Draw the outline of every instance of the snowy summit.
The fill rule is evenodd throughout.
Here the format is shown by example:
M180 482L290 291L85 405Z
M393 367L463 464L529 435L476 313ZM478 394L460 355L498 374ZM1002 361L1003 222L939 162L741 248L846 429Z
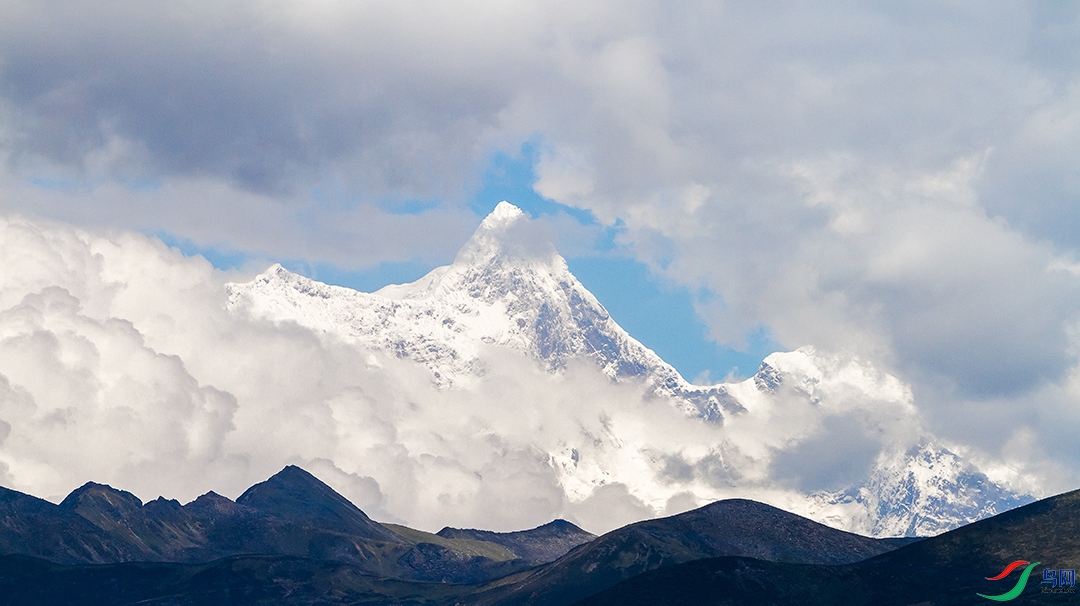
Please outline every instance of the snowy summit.
M228 285L230 306L275 321L290 321L422 364L429 369L436 384L446 387L481 378L486 367L482 352L493 345L526 354L549 371L558 372L573 358L593 360L612 380L643 380L653 391L673 398L687 413L717 422L739 407L722 386L703 387L690 384L674 368L623 330L594 296L571 274L565 261L547 241L533 241L525 213L504 200L486 217L449 266L438 267L414 283L388 286L370 294L317 282L275 265L249 283Z

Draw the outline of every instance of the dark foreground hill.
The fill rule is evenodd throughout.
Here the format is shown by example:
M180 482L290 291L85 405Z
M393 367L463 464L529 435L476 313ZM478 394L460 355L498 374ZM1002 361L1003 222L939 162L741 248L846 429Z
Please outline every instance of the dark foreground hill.
M578 546L551 564L516 572L486 583L456 584L409 581L401 574L386 574L349 562L306 557L238 556L203 564L127 563L112 565L62 566L20 556L0 557L0 592L10 604L252 604L569 604L646 571L718 555L742 555L787 562L837 563L854 561L893 549L893 543L845 533L753 501L733 500L719 502L684 514L630 525ZM439 545L422 540L457 542L459 553L468 547L533 553L591 535L566 522L558 522L520 533L495 533L446 529L437 536L402 527L386 526L414 547ZM271 491L277 514L297 519L321 520L324 527L351 521L356 526L339 526L339 532L379 531L349 509L333 513L342 502L316 489L313 503L294 504L280 509L287 499L305 500L294 488L308 479L295 476L288 489ZM258 491L273 489L279 482L273 479Z
M570 604L622 581L651 570L700 559L722 556L739 556L777 562L824 564L840 564L858 561L895 549L895 544L834 529L765 504L743 499L733 499L718 502L678 515L636 523L613 531L575 549L551 564L481 591L470 599L470 603L550 605Z
M1024 566L999 581L988 581L1015 560L1038 562L1015 604L1080 603L1080 594L1070 592L1073 587L1055 588L1066 593L1043 593L1042 570L1080 570L1080 490L1045 499L858 563L840 566L799 565L729 557L699 560L643 574L610 588L582 602L586 606L618 605L801 604L897 605L916 604L927 606L993 603L976 594L1001 595L1016 586Z
M999 581L986 581L1015 559L1039 563L1016 603L1080 603L1075 593L1040 594L1043 569L1080 569L1080 491L1054 497L915 543L867 538L832 529L766 505L744 500L722 501L676 516L633 524L577 546L551 563L525 569L528 552L588 534L559 521L520 534L445 529L438 535L398 526L378 524L301 469L287 469L234 502L219 496L204 496L198 508L216 511L203 518L183 510L196 505L154 501L134 510L139 500L98 484L83 488L62 507L10 491L0 493L0 546L7 550L14 546L91 562L143 553L192 553L209 545L271 545L298 552L266 555L238 555L201 563L137 562L65 565L23 555L0 556L0 604L188 605L198 604L277 605L348 604L420 605L547 604L897 604L941 605L990 603L975 594L1003 594L1016 584L1020 570ZM493 574L499 565L507 566L508 574L475 578L472 582L445 582L454 575Z
M77 489L58 505L0 487L0 554L31 556L59 564L115 564L127 562L205 563L236 555L290 556L350 564L360 572L400 579L463 583L492 579L539 564L530 552L526 558L497 543L465 538L446 538L400 526L382 525L372 520L348 500L304 470L291 465L269 479L250 488L234 502L211 491L186 505L162 498L143 504L134 494L91 482ZM557 534L565 540L565 549L549 559L554 559L591 536L565 521L567 526ZM548 538L551 533L540 531L540 538ZM532 530L514 534L529 537Z
M286 556L238 556L204 564L146 563L65 566L23 556L0 556L0 604L11 606L125 606L133 605L174 606L292 606L356 604L415 606L452 603L455 597L471 586L442 583L411 582L366 574L350 564Z

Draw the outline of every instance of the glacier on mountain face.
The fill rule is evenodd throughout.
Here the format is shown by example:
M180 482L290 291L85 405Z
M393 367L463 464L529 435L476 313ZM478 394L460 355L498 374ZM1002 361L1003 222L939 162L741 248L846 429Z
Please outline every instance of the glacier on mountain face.
M415 283L388 286L371 294L319 283L275 265L249 283L227 285L230 310L275 322L293 322L332 339L422 365L438 389L466 388L484 382L494 356L513 355L532 361L546 372L558 374L578 359L590 361L614 383L640 383L653 398L667 399L684 414L722 431L705 444L686 445L699 456L693 461L676 461L618 435L587 437L593 450L636 449L633 468L661 464L683 470L660 481L617 468L627 460L613 453L604 464L577 447L570 437L547 455L568 497L582 500L598 488L616 481L627 485L648 503L662 503L681 487L704 499L750 495L838 527L877 536L933 534L1023 503L1025 498L1000 486L920 431L910 391L896 378L853 360L832 359L809 348L769 355L754 377L737 383L700 386L689 384L676 370L618 326L595 297L579 283L552 245L532 238L524 212L504 201L485 219L451 264L435 269ZM778 494L769 466L776 454L813 437L815 418L858 418L881 433L884 447L866 478L837 490Z

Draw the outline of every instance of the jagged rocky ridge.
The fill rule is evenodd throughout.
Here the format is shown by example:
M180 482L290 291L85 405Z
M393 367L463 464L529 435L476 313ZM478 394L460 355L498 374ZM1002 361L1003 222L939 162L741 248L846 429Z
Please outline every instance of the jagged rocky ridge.
M959 527L968 522L989 517L1031 502L1034 498L1010 491L993 482L984 474L947 449L923 443L884 459L864 483L842 491L817 493L811 497L824 507L834 504L857 504L865 514L858 529L874 536L930 536Z
M899 409L911 408L910 394L894 377L886 376L845 383L844 372L828 371L813 349L777 353L766 358L755 376L743 382L702 386L689 384L676 370L618 326L597 299L577 281L553 247L536 244L521 232L528 220L514 205L503 202L485 219L451 265L435 269L415 283L388 286L371 294L319 283L275 265L248 284L228 284L229 307L235 312L279 322L293 322L369 350L416 362L428 370L435 384L446 389L483 380L492 351L512 351L530 358L548 371L557 372L574 359L592 360L612 381L639 381L689 415L717 425L763 409L776 409L784 399L798 398L814 406L830 403L825 383L840 383L843 390L864 394L867 400L881 400ZM994 483L976 468L926 435L917 442L883 452L866 479L840 489L810 493L800 511L838 528L880 536L934 534L1032 500ZM551 464L563 478L578 472L577 451L549 452ZM584 485L604 481L589 477Z

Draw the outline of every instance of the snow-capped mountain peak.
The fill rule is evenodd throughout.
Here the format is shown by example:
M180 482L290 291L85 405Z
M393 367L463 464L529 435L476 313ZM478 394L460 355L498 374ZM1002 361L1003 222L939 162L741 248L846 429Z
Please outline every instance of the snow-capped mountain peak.
M550 373L561 373L574 359L591 362L614 382L632 381L686 413L728 432L725 444L697 445L707 449L743 448L749 465L766 465L775 452L814 438L815 417L878 418L872 434L900 449L879 461L864 482L835 491L804 495L808 514L839 527L880 535L937 532L1017 504L1021 497L998 486L947 450L904 448L919 430L910 390L896 378L857 360L819 353L810 347L768 355L755 376L739 383L698 386L690 384L670 365L623 330L594 296L571 274L565 261L519 208L503 201L480 225L449 266L436 268L414 283L388 286L373 293L324 284L288 271L277 263L248 283L227 285L230 309L262 320L297 323L331 339L343 340L365 350L412 361L427 369L440 390L479 385L492 367L494 356L520 355ZM570 441L565 455L550 453L566 493L581 499L619 472L592 462L580 462ZM756 439L739 441L737 434L747 430Z
M670 397L689 414L719 422L726 407L729 411L740 409L720 386L700 387L691 385L671 366L620 328L597 299L573 276L550 242L540 237L521 209L504 201L483 221L449 266L436 268L415 283L388 286L372 294L324 284L289 272L277 264L247 284L228 284L230 307L274 321L292 321L321 332L354 341L363 346L420 362L429 368L436 384L443 386L465 383L484 375L486 364L481 353L482 346L505 347L530 357L550 372L559 372L572 359L590 359L613 380L642 380L653 392Z
M928 440L911 447L883 452L869 478L860 485L836 492L821 492L811 495L812 509L827 510L832 507L854 504L862 514L837 525L851 531L878 537L932 536L972 521L988 517L1033 501L1032 497L1013 492L991 481L986 475L954 453Z
M488 233L505 228L510 225L525 219L525 213L518 207L506 201L501 201L493 210L481 223L476 234Z
M549 240L536 230L524 212L509 202L503 201L482 221L470 239L459 251L450 267L455 268L485 265L500 258L521 263L557 264L562 260Z

